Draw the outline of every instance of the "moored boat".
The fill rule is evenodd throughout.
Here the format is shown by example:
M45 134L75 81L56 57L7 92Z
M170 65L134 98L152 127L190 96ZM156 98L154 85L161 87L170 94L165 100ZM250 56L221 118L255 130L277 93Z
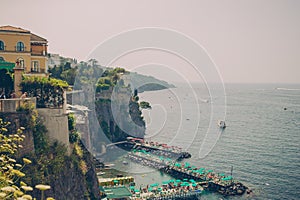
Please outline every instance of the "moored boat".
M221 120L219 120L218 123L217 123L220 129L225 129L226 128L226 124L225 121Z

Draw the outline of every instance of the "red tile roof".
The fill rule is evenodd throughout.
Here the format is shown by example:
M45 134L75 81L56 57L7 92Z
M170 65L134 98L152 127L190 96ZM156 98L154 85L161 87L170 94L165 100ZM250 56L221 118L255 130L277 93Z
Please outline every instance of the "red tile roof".
M32 33L31 34L31 40L30 38L31 42L47 42L47 40L46 39Z
M35 34L31 33L30 32L30 31L17 27L12 26L8 25L4 26L0 26L0 32L2 31L7 32L11 32L26 33L30 33L31 35L30 40L32 41L30 42L37 43L47 43L47 40L46 39L39 36Z
M30 33L30 31L17 27L13 27L13 26L8 25L6 26L0 26L0 31L14 32L25 33Z

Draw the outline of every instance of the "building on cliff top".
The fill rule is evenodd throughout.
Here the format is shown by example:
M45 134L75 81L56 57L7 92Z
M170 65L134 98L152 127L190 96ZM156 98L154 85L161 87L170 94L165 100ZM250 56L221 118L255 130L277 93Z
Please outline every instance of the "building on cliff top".
M15 65L24 70L25 75L47 76L48 67L47 62L47 51L48 41L44 38L32 33L28 30L23 29L18 27L8 26L0 26L0 69L3 68L7 69L15 67Z
M69 63L71 68L73 68L77 66L77 60L74 58L72 58L64 57L58 54L48 53L48 62L47 64L49 69L56 67L63 66L67 63Z

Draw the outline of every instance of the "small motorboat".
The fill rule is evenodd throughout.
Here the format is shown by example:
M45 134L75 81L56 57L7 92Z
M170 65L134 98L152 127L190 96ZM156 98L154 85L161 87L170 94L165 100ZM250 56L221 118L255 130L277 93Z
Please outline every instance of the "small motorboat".
M218 123L219 128L221 129L225 129L226 128L226 124L225 121L219 120Z
M96 173L97 176L101 176L105 174L105 172L100 172L102 171Z
M122 163L124 165L128 165L128 162L124 160Z

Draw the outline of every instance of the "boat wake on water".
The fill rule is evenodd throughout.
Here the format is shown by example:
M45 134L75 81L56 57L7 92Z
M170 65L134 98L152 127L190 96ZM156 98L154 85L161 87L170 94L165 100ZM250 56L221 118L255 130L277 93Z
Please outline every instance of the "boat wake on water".
M298 88L275 88L278 90L292 91L300 91L300 89Z

